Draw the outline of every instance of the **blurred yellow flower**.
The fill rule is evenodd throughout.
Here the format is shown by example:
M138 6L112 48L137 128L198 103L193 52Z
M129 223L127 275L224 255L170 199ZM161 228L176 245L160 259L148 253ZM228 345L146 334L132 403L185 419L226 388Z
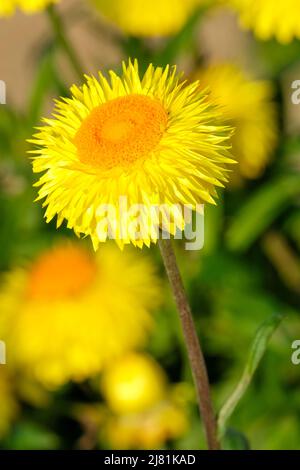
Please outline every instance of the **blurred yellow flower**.
M0 5L0 16L8 16L15 13L16 10L19 9L25 13L30 14L38 12L44 10L50 3L56 3L60 0L1 0Z
M6 366L0 366L0 438L2 438L8 431L11 425L16 417L18 410L18 405L13 392L13 388L10 377L8 375L5 369Z
M260 80L249 80L242 70L233 64L227 63L214 65L199 71L196 76L204 86L208 86L211 93L211 99L221 106L224 116L236 129L232 139L233 152L239 164L235 167L235 171L231 179L233 183L238 182L241 176L245 178L258 178L271 158L277 142L278 129L275 104L272 100L273 90L271 82Z
M159 449L169 440L177 439L184 435L188 429L188 418L186 410L170 402L163 402L144 413L115 416L110 417L104 429L107 433L105 437L108 441L111 447L115 449Z
M165 397L167 381L163 370L151 357L136 353L132 353L119 360L109 367L104 374L102 388L106 399L111 409L118 414L137 413L142 412L150 408Z
M149 356L140 353L131 353L118 361L104 372L103 383L103 391L109 407L112 412L108 417L106 423L103 427L104 436L113 448L121 449L144 448L149 449L160 448L167 440L179 438L187 431L188 425L187 408L186 410L187 400L182 398L187 394L181 393L181 400L177 399L177 385L172 386L168 384L164 370Z
M64 243L43 254L29 269L17 269L10 274L0 294L0 307L2 315L7 318L6 323L2 322L2 330L0 334L6 339L11 362L51 389L71 380L80 381L99 372L106 364L133 348L144 344L148 332L152 325L150 310L158 305L160 298L160 288L152 265L149 260L131 253L122 254L116 247L109 244L101 249L96 257L92 257L83 247L74 244Z
M128 34L135 36L165 36L177 33L184 25L190 16L195 10L199 4L204 3L204 0L154 0L150 1L138 0L91 0L93 4L107 19L116 25L123 31Z
M123 66L123 74L121 78L110 70L110 84L100 72L99 79L87 77L87 83L80 88L72 86L72 96L56 103L55 119L44 119L45 124L31 142L40 147L33 152L33 172L45 172L36 185L40 187L38 200L46 198L44 204L47 208L45 215L47 222L57 215L57 227L66 219L69 227L79 234L90 235L95 249L110 236L121 246L130 243L140 247L157 241L161 221L152 208L162 210L162 218L170 221L167 230L174 235L176 228L182 230L186 220L178 208L187 205L194 209L202 202L214 202L213 198L216 194L215 186L223 186L228 171L224 166L232 161L229 154L231 129L220 123L220 116L196 82L188 85L180 80L175 68L154 68L151 64L141 80L139 76L137 61ZM124 204L130 210L124 211Z
M299 4L299 0L225 0L238 13L241 23L245 28L253 30L255 34L259 39L266 40L270 39L274 37L280 42L284 44L290 43L295 38L300 38Z

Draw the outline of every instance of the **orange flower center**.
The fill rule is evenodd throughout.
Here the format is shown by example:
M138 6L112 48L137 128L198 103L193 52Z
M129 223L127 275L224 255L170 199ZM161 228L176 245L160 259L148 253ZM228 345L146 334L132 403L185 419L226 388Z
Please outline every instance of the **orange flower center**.
M58 247L53 250L42 255L33 266L29 276L28 291L29 298L37 300L53 300L75 296L81 293L92 283L96 273L96 266L93 260L85 250L70 245Z
M133 94L111 100L92 110L90 114L83 122L75 136L74 142L77 148L79 159L83 163L104 169L110 169L117 166L126 167L147 156L153 151L159 142L166 128L168 118L167 113L161 104L148 96Z

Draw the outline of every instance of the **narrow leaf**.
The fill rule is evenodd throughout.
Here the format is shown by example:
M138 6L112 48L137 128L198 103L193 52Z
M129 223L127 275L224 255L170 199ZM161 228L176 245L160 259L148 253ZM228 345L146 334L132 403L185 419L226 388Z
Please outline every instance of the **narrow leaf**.
M36 125L40 117L41 113L44 103L46 94L52 86L53 72L53 66L52 57L50 54L44 56L40 61L32 91L29 102L29 113L28 111L29 119L29 125Z
M269 227L282 211L291 202L289 201L300 194L300 175L289 174L275 180L259 189L243 206L239 212L235 217L226 235L228 248L237 251L243 251L249 248L254 241L263 233L265 229Z
M245 435L235 429L231 428L229 428L228 430L227 428L222 443L222 449L225 450L250 450L250 444Z
M154 59L155 64L162 66L174 63L176 56L181 52L186 49L191 47L191 43L193 43L193 37L198 23L206 8L205 4L197 9L177 35L173 36L167 43L163 50L158 53Z
M272 335L280 323L283 317L283 314L274 314L266 320L258 329L251 347L247 362L241 378L237 386L220 411L218 419L218 430L220 439L223 437L226 430L227 423L239 402L244 395L261 360L266 350L269 341Z

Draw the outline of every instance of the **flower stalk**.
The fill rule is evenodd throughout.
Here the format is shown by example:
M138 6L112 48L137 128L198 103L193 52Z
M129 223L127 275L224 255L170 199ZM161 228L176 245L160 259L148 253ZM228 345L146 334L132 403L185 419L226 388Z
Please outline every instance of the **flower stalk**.
M56 10L54 5L50 4L47 9L48 16L57 42L68 58L73 69L78 78L82 81L83 73L83 68L74 50L65 33L64 28L63 22Z
M170 240L160 238L159 245L165 267L173 293L179 314L181 322L188 355L196 389L200 415L202 416L208 449L217 451L220 447L217 436L217 423L212 404L209 381L205 361L187 297L172 245Z

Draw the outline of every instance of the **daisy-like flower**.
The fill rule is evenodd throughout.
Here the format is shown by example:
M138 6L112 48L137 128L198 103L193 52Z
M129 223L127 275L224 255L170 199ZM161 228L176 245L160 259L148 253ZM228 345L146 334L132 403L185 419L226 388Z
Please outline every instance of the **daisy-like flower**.
M179 384L173 385L169 384L165 372L153 358L141 353L132 353L119 359L104 372L102 390L106 399L110 412L102 426L105 440L108 440L111 446L118 449L150 449L161 448L168 440L178 438L184 435L188 428L188 419L186 406L189 399L190 392L185 384Z
M295 38L300 39L300 23L298 14L299 10L299 0L226 0L225 3L232 7L238 14L243 27L253 30L255 34L259 39L266 40L270 39L274 37L280 42L284 44L290 43Z
M225 117L236 129L232 139L233 152L239 164L235 167L235 171L230 180L234 183L239 183L240 177L247 178L256 178L261 175L270 159L277 142L278 127L276 113L276 107L273 101L273 88L270 82L262 80L250 80L242 70L232 63L226 63L211 66L196 73L196 77L211 90L211 97L222 109Z
M204 3L204 0L153 0L149 2L142 0L91 0L93 5L98 9L101 14L127 34L135 36L165 36L173 34L179 31L199 4Z
M186 220L181 209L185 205L197 210L198 204L206 202L214 203L215 186L222 186L227 179L226 163L232 162L229 154L231 129L220 122L220 114L213 106L197 82L187 85L176 73L176 69L149 66L144 76L140 79L137 61L123 66L123 74L120 78L110 70L110 82L100 73L98 79L86 76L87 82L80 88L74 85L71 89L72 96L57 102L53 119L45 119L45 126L40 128L32 142L40 148L33 150L33 172L45 172L36 185L40 187L38 200L45 199L44 204L47 208L45 216L48 223L57 214L57 227L66 219L68 227L74 229L75 233L89 235L95 248L110 235L121 247L131 242L138 247L158 241L158 229L163 222L163 228L174 234L177 229L183 230Z
M164 402L159 403L154 407L143 413L124 415L111 415L103 426L104 435L103 440L108 441L110 446L114 449L161 449L168 441L182 438L189 429L187 409L183 406L172 402L172 399Z
M9 16L15 13L16 10L19 9L27 14L31 14L36 13L45 9L49 5L54 3L58 3L59 0L1 0L0 5L0 16Z
M111 410L118 414L138 413L143 412L162 400L166 398L167 384L167 379L163 369L148 355L132 352L117 361L107 369L103 375L102 382L102 390L105 397Z
M152 324L151 310L157 306L160 298L160 288L151 263L146 259L129 253L123 254L113 245L105 245L94 258L83 247L73 244L63 243L41 255L28 269L17 269L8 275L7 280L0 293L0 306L2 318L0 336L6 340L9 357L14 366L49 388L54 388L70 380L81 381L101 371L103 367L120 355L144 344Z

